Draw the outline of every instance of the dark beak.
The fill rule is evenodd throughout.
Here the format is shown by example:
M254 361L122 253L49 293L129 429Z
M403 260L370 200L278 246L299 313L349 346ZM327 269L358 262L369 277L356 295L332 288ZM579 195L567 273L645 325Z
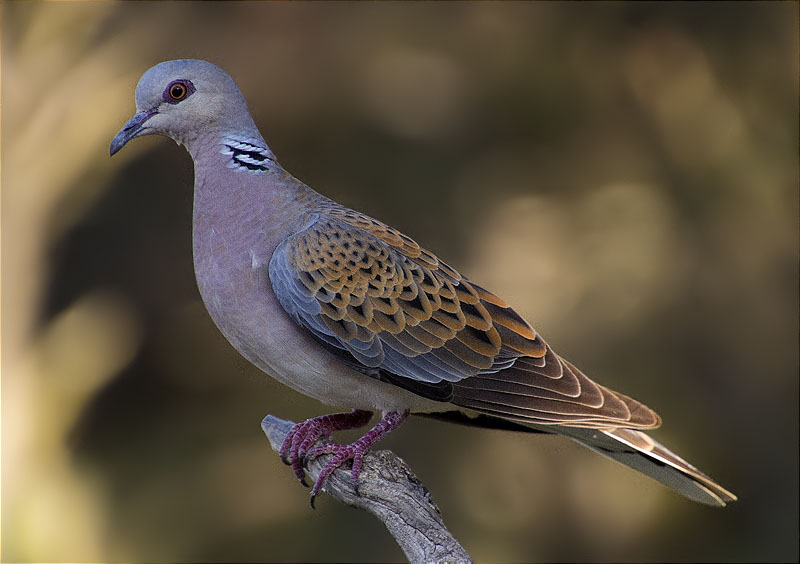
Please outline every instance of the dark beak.
M110 156L113 156L117 152L132 139L140 135L145 130L144 123L157 113L154 109L137 113L130 119L116 135L113 139L110 146Z

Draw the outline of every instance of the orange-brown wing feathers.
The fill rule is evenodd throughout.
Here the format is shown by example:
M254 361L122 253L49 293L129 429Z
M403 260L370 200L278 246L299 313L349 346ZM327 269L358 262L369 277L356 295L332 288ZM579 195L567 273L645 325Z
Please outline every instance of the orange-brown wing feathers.
M280 244L270 263L270 280L282 306L300 323L326 343L350 353L365 371L387 372L396 383L424 382L413 389L479 412L527 422L601 428L626 427L651 428L659 425L658 415L637 402L592 382L571 364L557 356L526 321L497 296L470 281L408 237L378 221L332 203L323 203L308 226Z

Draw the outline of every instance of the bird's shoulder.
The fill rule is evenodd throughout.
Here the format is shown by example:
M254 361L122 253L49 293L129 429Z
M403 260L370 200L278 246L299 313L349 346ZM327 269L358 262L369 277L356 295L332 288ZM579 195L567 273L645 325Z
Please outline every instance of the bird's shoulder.
M330 236L329 241L335 243L341 240L343 246L345 241L358 246L372 243L376 248L367 247L369 254L380 253L379 249L398 254L423 266L439 272L456 283L464 279L459 272L434 254L420 245L412 238L385 223L366 214L346 207L324 197L315 200L310 209L317 219L316 229L312 232Z

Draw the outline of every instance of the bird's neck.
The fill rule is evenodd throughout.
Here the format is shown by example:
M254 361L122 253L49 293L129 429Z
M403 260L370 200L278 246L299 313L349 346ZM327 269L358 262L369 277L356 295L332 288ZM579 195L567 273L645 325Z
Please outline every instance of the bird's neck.
M195 245L202 239L213 238L229 240L225 243L244 247L257 246L261 252L270 252L278 242L300 228L287 218L300 219L310 203L320 196L284 170L258 132L244 132L209 131L195 143L187 144L195 166L194 227ZM258 240L244 240L255 236Z
M255 126L251 128L232 130L214 128L202 132L191 138L179 141L184 145L194 160L196 170L207 166L212 167L218 166L220 155L224 156L224 166L254 174L261 174L280 168L274 155Z

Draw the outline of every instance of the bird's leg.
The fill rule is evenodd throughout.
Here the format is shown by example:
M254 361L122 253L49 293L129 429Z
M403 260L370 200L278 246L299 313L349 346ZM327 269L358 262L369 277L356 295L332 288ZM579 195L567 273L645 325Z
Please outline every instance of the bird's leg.
M319 475L311 491L310 502L313 509L315 498L323 486L326 479L331 473L348 459L353 459L352 478L356 488L364 454L376 443L405 421L408 416L409 412L386 412L378 423L358 440L350 444L343 445L335 444L328 444L315 447L308 451L307 458L311 459L322 454L331 454L335 455L325 465Z
M366 425L374 414L370 411L358 410L348 413L332 414L311 418L294 426L287 435L281 446L279 454L284 463L291 465L296 476L304 485L308 486L305 480L305 474L302 467L302 462L308 449L320 438L328 438L334 431L354 429Z

